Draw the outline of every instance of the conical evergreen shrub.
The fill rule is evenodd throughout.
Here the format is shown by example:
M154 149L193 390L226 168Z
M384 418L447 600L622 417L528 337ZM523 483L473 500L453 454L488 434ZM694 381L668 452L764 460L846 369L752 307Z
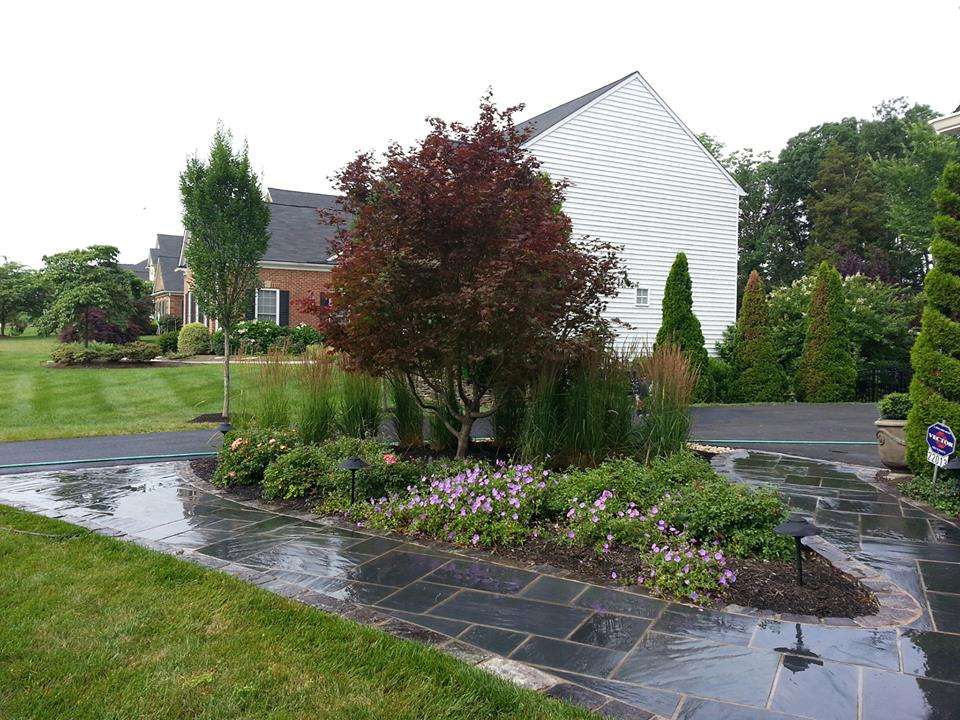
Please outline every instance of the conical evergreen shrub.
M778 402L785 398L787 377L779 362L770 334L768 305L762 281L757 271L753 270L750 274L744 291L736 327L735 362L736 386L735 396L742 402Z
M682 252L677 255L666 280L662 310L662 321L656 337L655 347L668 343L678 346L690 361L691 367L700 377L694 399L699 401L710 400L713 394L712 381L707 367L708 356L700 323L692 310L692 284L686 255Z
M956 432L960 432L960 212L960 163L951 163L946 168L934 196L939 211L934 220L934 237L930 249L934 264L925 277L926 304L922 316L921 331L913 346L911 360L914 373L910 388L912 406L907 425L907 459L912 469L917 473L933 468L926 461L926 427L936 422L945 422Z
M808 312L806 337L795 380L796 389L799 399L808 402L835 402L848 401L854 399L857 374L856 363L849 340L841 276L835 268L825 261L818 266L815 288L812 293Z

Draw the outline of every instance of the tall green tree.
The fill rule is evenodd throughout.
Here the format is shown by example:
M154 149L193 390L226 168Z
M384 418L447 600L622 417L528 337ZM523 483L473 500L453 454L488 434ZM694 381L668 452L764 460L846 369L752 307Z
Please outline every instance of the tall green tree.
M934 220L935 236L931 246L933 266L927 274L924 283L926 298L920 333L912 349L911 357L914 373L910 388L912 406L907 425L907 459L912 469L918 473L926 469L926 427L935 422L943 422L955 429L960 428L960 323L960 211L960 163L952 162L946 168L934 196L939 212Z
M750 274L743 296L736 326L735 354L736 392L741 402L775 402L784 400L787 386L787 377L780 363L770 335L770 324L766 294L759 273L755 269Z
M697 392L698 399L707 399L711 393L710 382L707 371L708 356L700 323L693 311L692 284L686 255L682 252L677 255L666 280L662 310L662 321L655 340L656 345L668 343L678 346L690 360L691 366L701 374Z
M224 346L222 416L228 419L230 412L231 377L230 368L231 352L230 339L235 323L242 319L259 282L259 261L267 250L269 211L264 201L259 179L251 167L246 143L239 152L234 152L231 133L219 127L213 139L207 161L192 157L180 177L183 223L188 238L184 253L191 276L191 289L206 315L216 320L223 332Z
M811 187L812 195L805 201L812 225L809 244L805 253L807 265L813 266L825 261L839 268L843 275L864 274L885 279L899 279L899 268L891 267L894 260L891 256L892 236L886 226L886 198L874 175L871 163L865 156L852 154L837 143L827 148Z
M44 298L43 286L37 273L31 269L19 263L10 261L0 264L0 337L5 336L7 325L26 317L36 318L42 313Z
M933 236L933 218L938 212L932 195L939 183L946 165L951 161L960 161L960 141L954 136L936 134L927 122L915 122L907 128L908 148L902 156L878 161L875 168L887 199L887 226L895 238L893 251L896 264L902 268L901 283L916 290L921 290L924 276L930 266L928 250Z
M819 266L807 316L806 337L796 376L795 387L800 399L807 402L837 402L853 400L857 377L856 363L848 334L843 288L840 272L824 260Z
M96 245L86 248L45 256L42 277L52 296L50 303L36 323L39 331L46 334L62 332L73 325L86 345L92 339L95 322L101 320L121 328L126 328L130 320L141 313L137 301L143 297L142 280L118 266L118 249L112 246Z

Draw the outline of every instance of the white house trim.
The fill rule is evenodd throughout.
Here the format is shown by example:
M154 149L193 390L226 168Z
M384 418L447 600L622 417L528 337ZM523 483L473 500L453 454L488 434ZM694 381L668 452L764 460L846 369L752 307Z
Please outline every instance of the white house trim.
M275 302L274 321L278 326L280 323L280 304L281 300L280 295L280 289L272 288L258 288L254 295L255 299L254 308L254 319L260 321L260 292L272 292L275 296Z
M937 133L944 134L960 135L960 108L959 111L930 121L930 124Z
M260 261L259 266L266 269L291 270L301 270L323 272L331 272L333 265L313 263L304 263L277 261Z

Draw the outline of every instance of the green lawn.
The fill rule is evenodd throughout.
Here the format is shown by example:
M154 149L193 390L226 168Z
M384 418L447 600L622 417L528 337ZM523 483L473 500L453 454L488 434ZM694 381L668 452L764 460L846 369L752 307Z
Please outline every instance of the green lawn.
M513 686L434 651L334 617L212 571L117 540L94 535L70 525L0 506L0 717L14 719L152 718L254 719L305 718L391 719L588 718L588 714ZM56 535L51 538L16 531Z
M0 441L38 439L193 429L200 427L187 422L201 413L213 413L221 410L222 372L219 365L166 367L96 368L49 368L44 365L57 341L50 338L19 337L0 340ZM238 397L255 372L250 368L239 368L235 376Z

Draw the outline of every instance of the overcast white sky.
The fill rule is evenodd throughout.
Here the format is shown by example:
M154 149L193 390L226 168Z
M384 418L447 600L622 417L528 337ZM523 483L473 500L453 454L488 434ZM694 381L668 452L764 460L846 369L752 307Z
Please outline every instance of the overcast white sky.
M157 232L180 233L178 175L188 155L205 150L218 118L248 143L265 185L318 192L330 191L330 175L360 149L382 149L390 138L409 142L423 133L426 114L472 121L479 96L491 85L500 104L527 103L526 118L638 69L695 132L708 131L729 146L777 150L793 134L820 122L851 115L866 116L880 100L903 95L947 112L960 103L956 47L960 31L960 0L755 2L500 2L237 2L36 2L5 5L0 33L0 142L1 255L38 267L44 254L99 242L117 245L125 262L143 259Z

